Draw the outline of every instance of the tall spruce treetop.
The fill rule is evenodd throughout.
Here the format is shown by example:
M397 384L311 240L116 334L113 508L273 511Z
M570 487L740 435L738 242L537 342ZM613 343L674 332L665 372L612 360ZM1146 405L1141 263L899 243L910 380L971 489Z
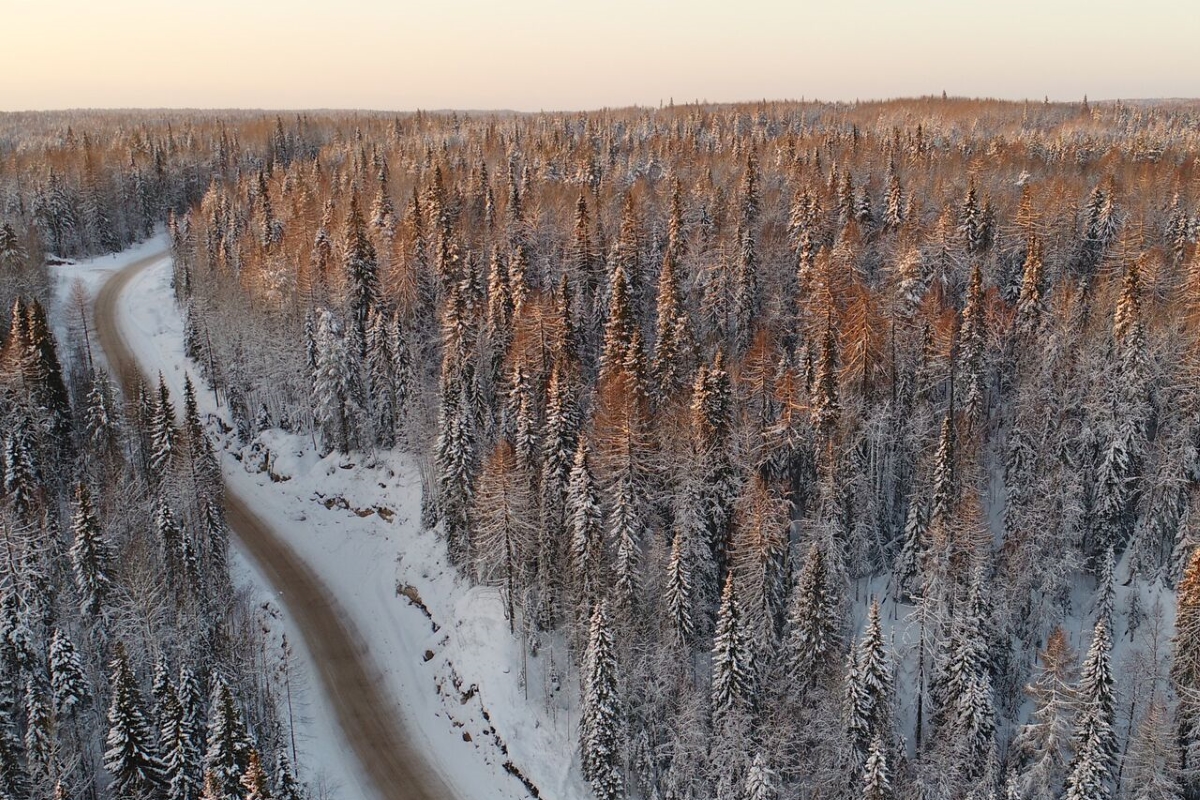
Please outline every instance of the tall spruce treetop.
M223 679L218 678L214 685L210 704L207 749L204 759L204 771L213 776L218 794L214 800L242 800L240 780L247 767L251 745L240 708L228 683Z
M1042 241L1037 235L1031 235L1027 244L1019 297L1017 305L1017 331L1025 337L1034 337L1042 323L1045 311L1044 292L1044 258Z
M155 798L162 785L162 767L155 744L155 740L145 715L143 701L123 647L119 643L112 664L112 698L108 717L109 729L103 761L105 768L112 776L117 796L150 799Z
M713 646L713 671L711 693L712 713L715 728L731 713L749 710L754 697L754 666L752 662L752 652L736 591L733 570L727 574L718 614Z
M840 413L840 404L838 384L838 350L837 335L832 322L832 316L828 314L822 339L813 387L812 420L813 426L827 436L836 428Z
M71 560L82 610L90 618L100 614L112 589L112 582L109 576L109 566L110 556L86 485L79 483L76 492L76 505L71 524L71 529L74 540L70 552Z
M1100 619L1095 628L1091 645L1083 663L1078 690L1079 708L1074 737L1075 757L1067 777L1067 797L1071 800L1082 800L1086 798L1106 798L1112 795L1118 752L1118 745L1115 727L1115 709L1114 682L1111 666L1111 642L1106 620Z
M622 794L622 743L623 717L618 686L618 667L613 636L606 603L599 603L593 611L584 661L580 731L581 758L584 776L590 783L597 800L618 800Z
M347 219L342 251L342 264L347 283L347 309L350 320L351 342L360 357L366 356L366 334L370 311L379 303L379 281L376 251L367 233L356 195L352 194Z
M56 712L61 719L75 713L76 707L85 705L91 699L91 693L78 652L68 636L60 629L56 628L50 643L48 664Z
M789 670L802 681L810 684L820 680L841 664L843 651L842 640L841 611L836 583L828 568L822 546L815 541L810 547L807 558L796 582L788 617L788 636L786 640L786 656Z

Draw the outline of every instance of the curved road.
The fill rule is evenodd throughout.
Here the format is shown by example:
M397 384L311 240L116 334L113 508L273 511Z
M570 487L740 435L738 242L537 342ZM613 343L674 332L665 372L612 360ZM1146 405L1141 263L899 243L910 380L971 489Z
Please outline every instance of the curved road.
M320 674L320 682L345 737L356 754L363 774L368 776L377 796L385 800L447 800L453 796L410 745L396 719L395 704L383 688L383 682L354 626L316 574L250 506L248 500L226 486L227 521L237 541L267 578L301 631ZM118 322L117 301L124 288L141 271L168 256L166 250L138 260L108 278L94 302L94 322L99 342L127 397L132 397L141 376L137 361L123 337Z

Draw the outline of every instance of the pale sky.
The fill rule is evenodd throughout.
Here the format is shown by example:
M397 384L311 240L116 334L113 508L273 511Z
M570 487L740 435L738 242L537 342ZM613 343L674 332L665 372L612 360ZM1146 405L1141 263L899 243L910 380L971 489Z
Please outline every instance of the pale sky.
M762 0L599 0L589 3L543 0L327 0L0 0L0 110L88 107L179 107L563 110L701 100L811 99L848 100L941 93L1012 98L1097 99L1200 96L1200 11L1195 0L797 0L782 2Z

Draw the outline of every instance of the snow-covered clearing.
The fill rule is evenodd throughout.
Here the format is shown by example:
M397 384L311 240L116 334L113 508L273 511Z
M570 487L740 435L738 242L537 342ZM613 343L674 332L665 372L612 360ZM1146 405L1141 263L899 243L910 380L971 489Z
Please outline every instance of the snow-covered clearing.
M228 433L217 433L228 485L256 508L316 572L367 640L369 651L413 743L461 799L526 798L534 791L554 800L582 800L588 795L573 757L576 719L573 674L568 676L562 643L545 642L536 657L523 658L521 642L511 635L495 590L468 586L446 564L442 542L420 526L420 483L415 462L404 454L317 456L311 438L272 430L242 449ZM133 278L118 306L123 334L147 375L161 372L173 394L181 397L186 373L197 386L202 411L227 422L223 411L183 353L183 320L174 303L169 256L165 256ZM266 580L240 556L235 577L256 590L276 636L286 633L297 652L308 689L297 725L301 765L307 778L344 800L359 800L371 795L320 691L299 631L272 599ZM77 277L92 294L112 272L166 246L162 236L119 255L55 268L62 300Z

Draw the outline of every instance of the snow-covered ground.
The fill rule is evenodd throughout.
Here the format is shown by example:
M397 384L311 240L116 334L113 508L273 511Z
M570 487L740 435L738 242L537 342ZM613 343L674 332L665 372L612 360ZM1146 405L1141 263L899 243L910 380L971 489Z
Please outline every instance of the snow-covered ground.
M446 563L444 547L435 534L420 527L420 483L415 462L405 454L389 453L370 458L335 454L320 459L310 438L273 430L243 449L227 437L220 441L227 484L251 503L314 569L363 634L412 741L461 799L526 798L534 790L553 800L582 800L589 796L575 763L575 684L561 643L543 642L537 657L523 658L521 642L510 635L497 592L460 582ZM359 780L356 763L319 688L299 631L271 599L267 581L241 557L234 578L257 588L277 635L286 633L295 646L309 691L297 727L305 777L343 800L360 800L372 794ZM202 388L198 370L183 357L183 319L174 305L169 258L165 257L134 277L119 301L122 332L146 374L162 373L173 394L180 397L186 373ZM77 277L91 293L114 271L166 245L163 236L118 255L55 269L63 299ZM200 390L201 411L225 418L212 393Z

